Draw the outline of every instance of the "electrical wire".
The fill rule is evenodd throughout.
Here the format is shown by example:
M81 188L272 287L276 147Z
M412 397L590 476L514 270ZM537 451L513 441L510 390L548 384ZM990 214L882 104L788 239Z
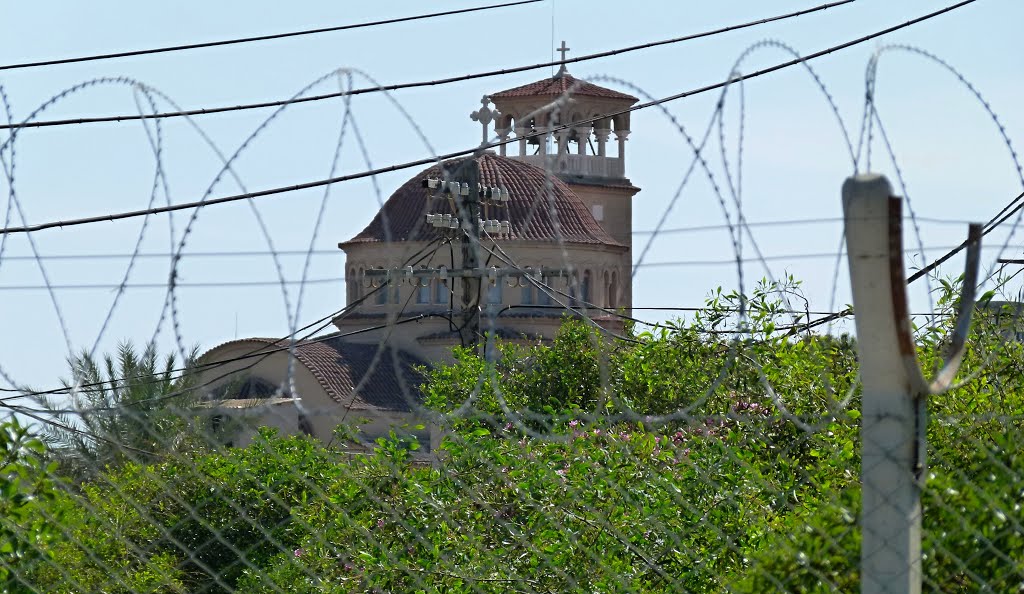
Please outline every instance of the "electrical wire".
M965 241L951 251L915 273L908 280L908 284L924 276L955 255L968 247L969 243L966 239ZM1022 209L1024 209L1024 202L1006 212L1009 205L1000 211L987 225L982 233L982 237L987 235L996 228ZM1011 205L1024 198L1024 191L1015 197L1010 203ZM1000 217L1005 212L1006 214Z
M179 45L85 56L0 65L0 71L86 62L205 48L232 45L333 32L420 20L534 3L543 1L541 0L521 0L513 2L409 16L359 23L281 33Z
M0 285L0 291L57 290L108 290L131 289L168 289L169 283L136 283L114 284L75 284L25 285ZM175 289L182 288L234 288L272 286L278 287L282 284L288 285L303 284L322 284L344 282L345 277L336 277L332 278L321 278L300 280L248 281L185 282L174 282Z
M346 96L423 87L433 87L482 78L492 77L603 58L660 46L680 43L808 14L851 3L857 0L841 0L798 11L675 38L641 44L560 60L425 81L376 86L285 100L269 101L240 105L165 112L146 115L133 114L53 120L0 125L0 129L45 127L108 122L121 122L145 119L155 119L192 116L275 107L299 103L314 102Z
M1024 191L1010 201L1009 205L999 211L982 232L981 237L985 236L1007 221L1013 215L1024 208L1024 202L1006 212L1010 206L1024 198ZM907 278L908 285L923 277L951 258L955 255L969 246L970 242L966 239L965 241ZM830 322L850 314L840 312L806 324L801 327L807 329ZM1000 218L1003 213L1007 213Z
M715 260L683 260L648 262L634 264L635 268L655 268L701 266L730 266L740 263L758 263L768 261L790 261L811 259L832 258L836 256L836 252L813 252L773 255L738 259L734 258ZM129 283L124 285L118 284L8 285L0 285L0 291L55 290L98 290L167 288L168 283ZM215 288L279 286L282 280L271 281L228 281L206 282L175 282L175 288ZM962 244L958 246L925 246L924 251L952 250L941 258L931 263L925 270L932 270L966 245ZM305 283L319 284L342 283L346 281L346 277L325 277L323 278L307 279ZM232 256L240 254L236 252L211 253L206 256ZM904 253L911 254L923 253L920 248L904 248ZM269 255L271 252L248 252L244 255ZM291 281L285 280L284 284L298 284L303 281ZM910 280L914 280L923 272L917 272ZM116 255L100 255L100 257L119 257ZM75 255L70 258L78 259L85 256ZM1024 244L1010 247L1024 248ZM1002 246L989 246L992 250ZM336 255L338 252L325 252Z
M163 213L276 195L369 177L420 166L433 164L448 159L480 153L484 150L539 137L658 105L719 89L728 85L755 78L806 62L868 41L941 15L977 1L973 0L963 0L957 3L910 20L802 57L783 62L746 74L737 74L724 81L707 85L651 101L640 103L627 108L593 117L554 126L549 130L527 134L522 137L512 138L432 157L341 176L264 190L166 206L87 217L0 229L0 234L26 233L59 227L64 227L127 219L152 214Z
M122 259L134 258L141 259L169 259L177 255L169 252L114 253L67 253L31 255L3 255L3 261L25 261L48 260L60 261ZM339 250L277 250L273 252L264 250L214 251L189 252L178 255L178 259L207 258L263 257L275 254L279 256L305 256L309 254L317 256L335 256L339 254ZM844 219L840 217L817 217L817 218L757 221L745 221L745 225L751 227L779 227L837 223L842 223ZM731 227L724 224L713 224L655 230L632 230L633 235L697 233L701 232L727 230ZM920 223L949 224L964 225L972 222L965 219L950 219L918 216L916 220Z
M381 285L338 310L320 318L287 335L248 353L232 358L173 369L166 371L174 373L196 372L261 355L268 348L292 339L297 334L324 322L331 323L335 320L347 316L386 285ZM39 391L26 391L0 387L0 391L20 393L15 396L0 398L0 403L6 400L27 397L66 393L71 389L67 387L62 387L49 390ZM424 252L440 240L436 240L428 243L422 248L408 258L406 262L415 265L424 259L431 256L436 250L429 255L420 257ZM77 389L94 388L125 381L129 378L112 378L106 381L79 385ZM287 345L282 348L271 350L268 354L282 350L286 350L291 347ZM326 325L306 335L311 336L323 329Z

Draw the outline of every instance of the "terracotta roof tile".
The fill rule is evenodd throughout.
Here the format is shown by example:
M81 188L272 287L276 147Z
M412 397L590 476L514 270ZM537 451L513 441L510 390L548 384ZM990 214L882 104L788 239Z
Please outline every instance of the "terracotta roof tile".
M502 186L510 193L508 215L512 228L511 240L575 243L620 246L598 223L582 201L564 182L533 165L491 153L486 153L478 157L482 184L489 186ZM425 223L424 217L429 212L450 212L446 201L428 200L428 190L422 187L422 179L442 177L442 166L438 164L422 171L399 188L387 201L381 210L364 230L346 243L393 241L428 241L437 237L435 229ZM443 164L451 168L464 159L454 159ZM492 218L504 219L504 214L494 214Z
M554 77L543 79L539 81L489 95L493 99L539 96L559 96L572 89L572 95L596 97L623 100L627 100L633 103L638 101L637 97L580 80L566 73Z
M423 378L414 368L418 366L427 366L425 362L404 351L387 346L346 342L340 337L327 337L298 343L295 347L295 357L315 377L329 397L341 404L354 410L384 410L408 412L421 398L419 387ZM266 338L251 338L242 340L275 344L277 340Z

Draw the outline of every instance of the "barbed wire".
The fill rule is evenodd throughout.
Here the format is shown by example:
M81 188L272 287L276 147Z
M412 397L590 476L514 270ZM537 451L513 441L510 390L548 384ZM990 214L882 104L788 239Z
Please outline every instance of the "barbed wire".
M518 0L518 1L467 8L351 24L264 35L178 45L93 55L0 65L0 71L95 61L196 49L233 45L311 35L414 21L461 14L490 10L540 2L544 0Z
M809 61L868 41L941 15L972 3L977 0L965 0L913 19L799 58L737 76L729 80L700 87L604 114L600 116L557 125L546 131L529 133L520 138L510 139L430 157L342 176L253 192L176 204L171 206L116 213L0 229L0 234L29 233L57 227L65 227L119 220L153 214L193 209L202 206L206 207L226 203L265 197L370 177L468 155L520 141L545 137L549 134L611 118L665 103L723 88L731 84L762 76L790 67L804 64ZM293 101L281 105L290 105Z
M608 590L624 592L701 590L688 581L690 574L705 571L714 576L715 585L731 589L737 579L707 559L739 559L744 569L770 585L750 590L802 591L798 579L813 579L820 589L844 590L850 585L827 566L842 563L859 531L847 494L856 495L856 437L859 384L850 374L853 338L811 334L810 328L855 314L851 308L813 309L810 299L771 270L771 261L800 257L762 251L743 212L751 201L744 198L744 163L752 159L743 146L747 125L742 105L735 154L726 147L725 88L742 80L730 74L710 125L716 126L726 191L717 192L726 224L687 228L686 232L728 230L734 257L714 265L735 265L740 289L720 301L714 293L703 307L634 307L630 295L625 308L613 306L593 285L585 290L572 242L556 205L554 159L544 159L544 180L531 195L516 198L528 202L528 216L550 215L553 238L541 246L568 270L564 286L523 267L533 257L528 250L520 254L510 242L483 231L481 268L503 264L522 275L522 285L543 293L553 305L490 304L480 312L491 323L476 336L484 350L476 358L481 368L448 366L443 361L425 373L457 369L469 377L440 376L453 383L466 382L451 411L433 409L400 370L401 326L434 320L432 329L447 323L446 345L462 340L467 323L456 306L454 282L429 285L430 302L413 304L424 284L408 282L407 292L398 272L411 263L429 268L449 248L451 271L457 267L454 242L462 236L439 235L430 240L395 236L377 179L371 176L387 240L380 245L397 246L401 256L380 256L380 264L398 267L371 291L351 290L351 268L339 279L309 278L310 264L332 186L324 186L307 250L293 250L293 255L304 255L300 284L303 289L316 281L346 283L347 306L297 329L302 308L302 291L290 307L286 301L286 336L257 346L245 345L241 353L228 357L210 350L209 360L172 369L168 389L150 397L109 406L70 406L63 397L119 385L129 376L97 375L101 382L78 382L52 391L3 390L0 406L7 415L24 415L39 424L113 446L124 458L139 463L134 473L152 482L139 492L125 490L112 469L103 470L95 462L85 488L94 491L80 496L82 513L104 522L104 504L88 496L114 499L109 505L126 507L123 513L147 528L152 543L132 540L131 526L118 527L110 538L125 540L117 551L147 561L156 551L170 550L170 571L193 571L199 585L186 591L235 591L232 573L206 560L205 549L217 547L228 566L266 584L265 591L290 592L286 579L313 585L335 577L330 572L350 562L330 532L341 525L381 550L374 562L380 570L407 578L396 592L406 587L435 590L432 580L459 579L461 590L476 592ZM447 436L444 455L420 458L437 466L421 476L406 474L407 461L388 450L402 443L395 425L376 445L367 442L376 435L361 431L350 440L365 452L352 466L361 472L343 475L344 488L358 494L358 506L345 507L346 494L331 490L320 478L346 462L331 461L304 475L301 466L287 466L270 480L246 483L247 497L285 509L287 518L266 520L249 502L229 491L235 467L254 473L243 462L224 462L215 478L201 456L221 456L223 461L241 449L213 440L207 453L180 455L166 436L145 428L148 440L159 448L93 430L84 420L91 415L146 421L147 405L168 405L175 413L195 418L206 429L215 415L233 413L212 405L208 408L175 409L176 398L215 394L229 396L233 379L263 377L257 365L276 354L275 369L285 369L273 395L287 398L286 409L272 409L268 399L253 408L284 425L294 418L297 424L287 432L315 434L298 420L319 415L359 426L357 401L377 371L391 362L400 391L417 417ZM502 315L522 309L555 328L565 317L578 317L588 336L574 346L593 350L596 393L592 402L562 414L516 401L516 373L589 373L564 364L552 372L539 369L542 349L554 344L547 332L520 341L525 360L501 360L497 346ZM692 359L699 373L671 386L674 400L664 410L646 410L614 390L627 373L603 353L620 348L621 354L657 345L658 337L617 331L633 324L666 329L667 341L693 331L708 350L669 352L668 357ZM374 347L369 366L340 397L326 403L307 398L293 371L298 346L359 336ZM466 571L455 556L461 553L434 537L456 525L463 541L481 544L480 555L489 549L476 531L478 520L500 535L501 552L519 548L532 557L528 571L510 554L499 560L507 569L468 565ZM103 568L102 580L130 592L133 566L112 562L64 526L63 544L83 549L91 565ZM633 476L601 483L602 473L613 472L614 463L586 466L589 453L607 451L632 439L627 459L641 462ZM180 261L190 256L182 251L191 225L170 233L171 289L163 305L178 326L173 290L186 286L179 274ZM579 564L603 568L614 555L606 549L587 545L595 530L611 548L620 547L629 569L611 570L599 588L574 569ZM167 525L138 493L158 499L156 504L182 507L180 523L194 523L211 536L202 543L181 537L188 526ZM753 523L759 542L791 560L788 572L752 553L731 526ZM331 172L337 165L347 130L355 138L367 172L375 169L353 113L341 113ZM1013 359L994 364L983 356L965 371L964 383L977 381L980 390L999 372L1014 369ZM532 534L550 531L569 535L563 548L575 551L571 564L558 557L558 552L536 546ZM56 556L38 562L65 576L64 583L87 592L91 587ZM551 476L570 504L559 505L537 485L515 474L524 468L535 480ZM788 381L785 357L775 358L768 346L800 352L800 384ZM672 517L685 517L686 523L661 531L649 510L655 503L670 505ZM370 591L369 565L347 573L338 587ZM1000 472L1015 472L1015 467L1004 465L996 442L964 440L983 455L996 458ZM693 322L644 320L636 311L692 313ZM768 280L761 287L746 287L744 264L761 264ZM402 496L430 493L422 516L403 507ZM629 371L643 382L661 382L660 369L643 366ZM1013 200L986 226L986 234L1007 222L1015 213ZM271 438L252 447L281 466L290 461L267 445ZM197 506L177 481L196 480L204 504ZM650 469L665 463L671 480L656 484L643 456L651 456ZM951 583L985 584L986 574L972 571L971 582L928 578L935 587ZM263 130L262 124L229 159L219 156L223 175L232 161ZM941 410L938 424L929 423L927 430L948 431L956 420ZM692 152L708 179L714 179L712 164L704 162L706 146ZM622 262L638 268L688 264L702 261ZM0 570L14 571L17 579L31 580L31 568L8 567L0 554ZM160 163L152 184L171 201ZM950 312L934 306L914 316L950 319ZM431 565L420 567L416 547L436 552ZM22 404L21 398L53 396L52 406ZM537 459L535 447L559 446L556 457ZM804 253L802 256L843 259L842 244L833 252ZM999 551L997 536L981 535L984 551ZM468 303L481 307L486 282L480 282ZM909 253L952 249L919 242ZM702 437L712 444L700 460L688 448L697 451ZM393 527L401 536L398 546L389 541L384 526ZM376 310L368 306L383 290L387 306ZM960 472L957 482L977 490L974 479ZM707 546L695 546L691 532L702 530ZM438 514L443 527L432 532L428 514ZM995 555L1002 567L1012 565L1013 553ZM266 253L276 258L286 255L269 240ZM145 384L161 381L157 373L133 378ZM510 448L497 457L486 454L488 445ZM806 550L818 550L828 563L807 559ZM348 72L336 71L340 85L352 87ZM628 522L613 522L614 509L624 509ZM547 106L557 114L571 94ZM130 266L118 290L132 288ZM484 433L466 432L461 423L475 423ZM956 557L956 541L938 552ZM839 474L826 480L819 469L834 468ZM785 227L796 222L765 221L763 226ZM695 485L710 495L696 498L689 489ZM13 180L13 164L4 163L5 178ZM588 473L585 484L573 479L573 472ZM838 272L831 283L833 302L836 300ZM425 477L443 477L444 490ZM958 562L975 568L974 557L965 557ZM202 257L231 257L230 253L210 252ZM271 286L297 283L283 276ZM79 493L80 486L66 483L67 493ZM1016 418L992 409L991 417ZM1003 510L999 502L989 501L990 510ZM662 225L649 234L663 239ZM504 501L502 492L515 492L512 501ZM1020 531L1015 517L1007 529ZM648 575L648 581L634 581L634 575ZM450 503L467 504L454 513ZM134 263L141 240L129 257ZM519 513L537 521L522 523ZM356 515L373 508L373 517ZM222 516L207 514L208 504ZM64 289L50 284L51 295ZM174 328L180 351L182 334ZM196 386L181 380L198 377ZM952 488L938 495L953 498ZM165 468L151 460L174 463ZM310 500L317 515L308 515ZM360 546L343 540L346 549ZM668 452L664 460L652 452Z
M716 35L821 11L856 1L852 0L841 0L802 10L680 37L619 48L607 51L560 60L457 76L427 81L381 85L335 93L242 105L169 112L149 116L127 115L44 121L38 122L27 120L19 124L0 125L0 129L44 127L105 122L122 122L141 119L185 117L243 110L260 109L336 98L361 94L402 90L411 88L439 86L463 81L504 75L593 60L665 45L675 44Z

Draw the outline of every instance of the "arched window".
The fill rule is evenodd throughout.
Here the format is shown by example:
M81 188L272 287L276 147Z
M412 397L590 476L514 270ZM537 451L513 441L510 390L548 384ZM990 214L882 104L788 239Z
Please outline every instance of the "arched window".
M438 279L434 281L435 293L435 303L440 304L446 304L450 303L450 299L451 293L448 286L448 281L444 280Z
M431 303L431 284L432 282L425 278L420 280L423 284L417 287L416 302L418 304L427 304Z
M550 289L542 288L537 288L537 301L539 305L549 306L553 304L552 293Z
M618 289L617 274L614 270L611 274L611 280L608 289L608 307L613 308L618 307Z
M375 301L377 305L386 305L388 302L388 297L391 290L390 283L382 280L382 284L376 288Z
M610 301L608 299L609 294L610 280L609 273L606 269L602 274L603 281L602 285L603 293L605 300L604 306L607 307L611 305Z
M502 303L502 280L499 278L493 285L489 285L487 289L487 304L498 304Z
M534 286L527 281L521 288L521 305L534 305Z
M588 304L593 302L591 287L592 286L591 273L589 270L585 270L580 285L580 297L582 301L582 305L586 306Z

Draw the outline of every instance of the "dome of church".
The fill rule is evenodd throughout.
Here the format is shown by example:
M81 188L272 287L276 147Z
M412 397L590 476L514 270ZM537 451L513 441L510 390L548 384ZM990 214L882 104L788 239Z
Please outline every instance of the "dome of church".
M511 233L507 239L514 240L603 245L624 247L604 230L582 200L564 182L540 168L522 161L487 152L477 158L483 186L502 187L509 192L508 210L500 209L502 214L493 218L507 218L511 224ZM463 158L437 164L419 173L394 192L367 227L352 239L339 245L394 241L428 241L437 238L437 230L425 222L425 214L444 210L437 200L431 200L423 182L428 178L442 178L444 166L452 170Z

